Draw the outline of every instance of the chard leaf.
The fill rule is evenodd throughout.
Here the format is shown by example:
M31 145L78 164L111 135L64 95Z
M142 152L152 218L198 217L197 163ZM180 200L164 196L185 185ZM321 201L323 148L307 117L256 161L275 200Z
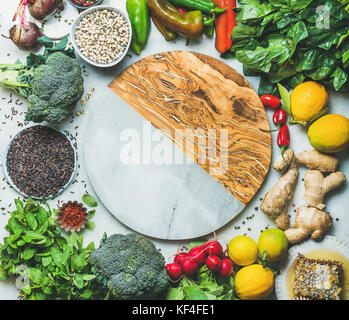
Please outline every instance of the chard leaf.
M343 85L348 81L348 74L345 72L339 67L337 67L337 69L335 71L332 75L333 82L333 86L336 91L340 90Z
M278 96L279 94L278 90L277 85L271 82L270 81L267 76L263 75L261 78L258 90L258 95L269 94Z
M243 3L246 4L240 8L238 15L238 18L237 18L239 22L245 22L249 20L255 21L264 17L275 10L270 4L266 3L262 3L261 1L255 0L247 0Z
M348 44L344 49L342 55L342 60L343 66L345 70L349 69L349 42Z

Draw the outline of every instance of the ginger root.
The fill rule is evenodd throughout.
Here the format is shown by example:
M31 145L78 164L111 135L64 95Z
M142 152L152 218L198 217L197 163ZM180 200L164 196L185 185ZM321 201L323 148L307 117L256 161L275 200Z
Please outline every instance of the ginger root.
M308 170L304 176L304 180L305 192L303 198L310 206L315 207L322 210L327 206L322 203L325 196L328 192L336 188L342 184L346 181L346 177L343 173L338 171L332 173L325 178L320 171L316 170Z
M273 165L273 169L282 174L285 174L291 166L295 166L295 157L293 149L289 148L284 152L284 157L280 156L275 160Z
M316 208L310 207L302 206L297 209L294 224L292 228L285 231L285 234L290 244L294 244L299 242L311 235L312 238L315 239L321 238L323 234L326 230L332 226L332 220L331 216L327 213Z
M312 170L317 170L323 172L333 172L336 170L338 163L338 159L333 156L328 155L321 153L318 151L314 149L315 150L308 151L304 151L296 155L296 159L298 163L307 167Z
M289 229L290 219L287 213L287 205L293 196L296 184L298 177L298 167L294 158L293 150L286 155L285 156L286 150L283 157L287 156L287 162L279 157L274 163L274 169L280 172L284 172L286 167L288 171L281 176L277 182L266 194L262 202L260 207L261 211L273 219L277 227L283 230Z

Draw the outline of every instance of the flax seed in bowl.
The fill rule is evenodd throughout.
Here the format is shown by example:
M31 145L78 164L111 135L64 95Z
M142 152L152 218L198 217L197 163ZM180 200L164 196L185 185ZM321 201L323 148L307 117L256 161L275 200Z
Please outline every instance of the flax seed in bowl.
M127 16L118 9L108 6L101 5L86 10L81 13L73 23L71 34L71 38L74 49L80 55L82 59L95 66L100 67L110 67L119 63L125 56L130 46L132 34L132 30L130 22Z

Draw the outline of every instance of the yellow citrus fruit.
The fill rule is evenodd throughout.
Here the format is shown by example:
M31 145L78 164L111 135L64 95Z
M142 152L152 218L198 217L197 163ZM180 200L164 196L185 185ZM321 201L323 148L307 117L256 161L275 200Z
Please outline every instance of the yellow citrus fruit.
M341 151L345 149L349 146L349 120L345 117L341 115L337 114L329 114L320 118L310 125L308 132L309 141L314 148L321 152L328 153L332 153Z
M253 264L248 266L241 268L237 273L235 277L235 289L237 294L241 300L261 300L267 298L272 292L274 288L274 275L272 271L268 268L263 268L263 266L258 264Z
M229 243L228 246L228 254L231 260L236 264L240 266L245 266L249 265L253 263L257 260L258 252L258 248L256 242L248 236L241 236L243 235L234 237Z
M288 242L287 238L282 230L276 228L272 228L266 230L262 232L258 240L258 248L261 255L267 250L267 261L273 262L281 260L286 254L288 250Z
M326 90L322 85L312 81L307 81L297 86L292 92L290 96L291 106L291 111L293 118L293 120L306 122L310 120L313 116L317 114L327 105L328 99L328 94Z

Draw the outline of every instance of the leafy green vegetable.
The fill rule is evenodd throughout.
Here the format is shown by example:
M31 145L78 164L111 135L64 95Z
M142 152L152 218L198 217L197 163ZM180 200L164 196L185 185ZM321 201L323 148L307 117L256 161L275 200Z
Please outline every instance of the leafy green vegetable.
M89 299L93 297L97 298L105 295L104 290L97 283L91 270L90 255L96 248L92 242L84 249L83 244L83 236L78 236L74 231L68 238L61 235L59 226L53 219L51 210L47 204L47 210L37 202L29 199L24 203L16 198L16 210L12 212L5 229L10 235L4 238L4 242L0 247L0 279L9 278L15 280L20 290L20 296L24 299Z
M240 0L241 6L236 8L237 16L237 25L233 30L232 35L233 45L231 49L231 54L225 54L225 58L234 57L244 64L244 70L249 72L245 75L259 74L261 78L259 94L277 94L276 84L280 82L285 88L290 89L307 80L318 81L337 91L344 91L349 90L349 7L348 0L275 0L271 1L263 0Z
M91 264L93 267L93 273L97 275L97 279L107 288L110 294L110 298L121 300L147 299L162 299L167 293L169 282L167 273L165 267L165 260L162 254L158 251L153 243L145 237L135 233L125 234L114 234L108 237L103 237L99 248L93 251L90 258Z
M279 92L279 93L284 105L283 106L284 109L289 116L291 115L291 105L290 96L288 90L279 83L277 84Z
M66 35L60 42L55 42L46 37L39 38L39 41L44 44L45 48L44 54L37 54L31 53L27 56L25 65L18 61L14 64L0 64L0 86L2 86L15 91L28 100L28 111L25 119L28 121L39 122L46 121L54 123L62 122L68 117L77 101L81 98L84 90L83 83L82 71L80 66L74 58L75 56L72 49L65 49L68 42L68 38Z
M233 277L223 278L211 272L206 266L202 266L196 278L192 279L185 277L181 280L177 287L171 287L168 291L167 300L228 300L237 299L237 298L234 292L234 281Z
M87 206L92 207L97 207L98 205L97 201L90 195L86 194L85 193L82 197L82 200Z

